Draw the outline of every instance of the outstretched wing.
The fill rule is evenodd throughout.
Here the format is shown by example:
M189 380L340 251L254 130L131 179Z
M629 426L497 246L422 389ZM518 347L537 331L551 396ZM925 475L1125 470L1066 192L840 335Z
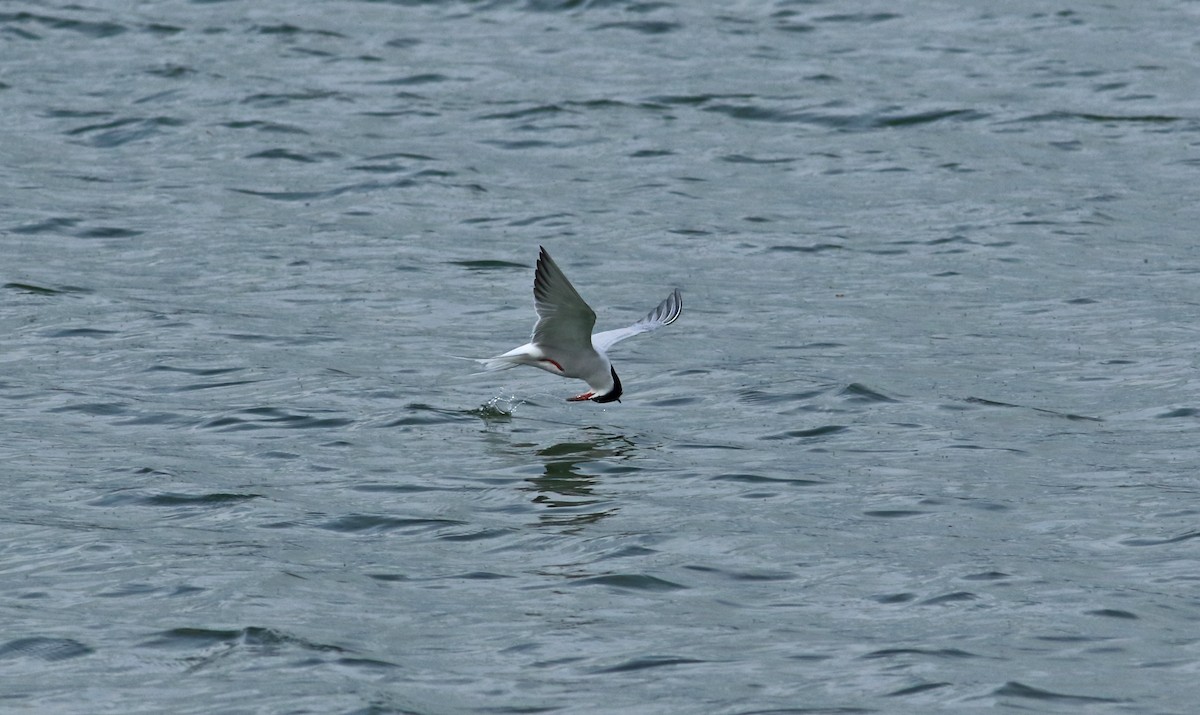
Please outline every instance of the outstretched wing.
M596 318L595 313L581 297L544 248L540 248L534 280L534 301L538 319L532 332L532 342L551 351L568 351L587 350L591 348L591 334Z
M653 331L672 323L680 316L682 309L682 299L679 289L675 290L646 316L629 327L610 330L595 334L591 338L592 344L595 349L602 353L617 342L638 334Z

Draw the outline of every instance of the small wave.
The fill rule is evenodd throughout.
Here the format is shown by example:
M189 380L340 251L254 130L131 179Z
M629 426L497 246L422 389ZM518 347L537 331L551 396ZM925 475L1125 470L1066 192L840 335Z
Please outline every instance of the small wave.
M159 116L157 117L129 117L99 124L86 125L69 130L64 133L68 136L79 136L88 135L87 143L98 148L115 148L131 142L146 139L161 133L163 129L183 126L187 122L171 117Z
M320 161L321 159L311 156L294 152L283 148L275 148L247 155L243 158L250 159L278 159L301 163L314 163Z
M1118 123L1153 124L1164 124L1184 121L1183 117L1168 115L1111 115L1087 113L1060 111L1054 111L1038 114L1025 116L1005 123L1073 122L1078 121L1109 124Z
M199 426L204 429L214 429L222 431L241 431L279 428L294 429L325 429L349 426L355 422L351 419L340 417L319 417L309 414L300 414L272 407L246 409L234 414L210 419Z
M66 229L70 229L82 221L82 219L70 217L57 217L30 224L25 224L7 229L10 233L28 235L36 235L46 233L60 233L64 234L68 233Z
M808 108L778 107L757 103L741 103L737 104L720 104L704 107L702 111L724 114L734 119L778 123L809 124L833 129L860 131L884 128L900 128L922 125L950 120L963 121L973 121L985 118L986 114L974 110L958 109L932 110L901 114L890 113L886 110L842 114L822 111L828 107Z
M234 121L221 124L221 126L231 129L254 129L262 132L307 135L308 131L296 126L267 121L255 120L249 120L245 121Z
M844 13L827 15L814 18L815 22L836 23L863 24L874 24L898 19L903 16L899 14L882 12L884 13Z
M421 403L410 403L404 407L409 414L388 422L383 427L398 427L443 424L466 421L472 416L478 416L475 411L462 411L445 409Z
M849 427L841 425L827 425L809 429L792 430L763 437L760 439L769 440L798 439L809 439L821 437L847 431Z
M382 190L411 187L418 183L408 177L389 181L372 181L353 183L323 190L303 191L275 191L235 188L228 190L238 193L284 202L302 202L333 198L349 193L365 193Z
M347 97L338 92L331 90L318 90L314 90L286 93L258 93L247 96L241 100L242 104L264 107L276 107L285 106L297 102L304 102L331 99L349 101Z
M0 659L29 658L52 662L70 659L93 653L94 649L74 639L64 638L40 637L36 636L12 640L0 646Z
M713 481L729 481L750 484L785 484L797 486L808 486L826 484L826 481L801 478L779 477L773 477L755 474L741 473L720 474L709 479Z
M201 494L187 494L164 492L162 493L118 493L99 498L87 503L91 506L111 507L116 506L187 507L218 507L241 503L262 497L257 494L224 493L220 492Z
M70 294L84 294L94 292L90 289L73 286L63 286L51 287L19 282L11 282L3 285L3 288L31 294L48 296Z
M14 25L19 24L37 25L52 30L63 30L78 33L94 39L108 38L125 33L129 28L125 25L113 22L92 22L63 17L44 15L26 12L0 14L0 19L6 24ZM29 33L28 39L42 39L37 34Z
M483 271L509 269L528 270L529 266L521 263L499 260L464 260L462 261L451 261L450 265L457 265L475 271Z
M635 671L663 667L705 663L709 661L688 658L668 656L648 656L635 658L613 666L596 670L595 673L615 673Z
M681 29L682 25L678 23L663 21L620 21L616 22L604 23L593 27L592 30L607 30L611 29L628 30L649 35L656 35L668 33Z
M376 533L400 530L411 531L425 531L450 526L460 526L465 523L457 520L396 517L380 515L359 514L340 517L318 526L326 530L345 533Z
M1139 547L1168 545L1200 538L1200 531L1193 531L1178 536L1163 538L1132 538L1121 541L1121 545Z
M599 576L577 579L571 582L575 585L602 585L627 590L650 591L672 591L686 589L686 586L652 576L641 574L612 574L610 575Z
M291 36L302 35L313 35L324 37L345 38L346 36L337 32L326 30L319 30L307 29L296 26L289 23L284 23L276 25L257 25L250 28L249 31L267 35L287 35Z
M890 648L873 651L859 657L863 659L869 659L890 658L906 656L913 656L960 659L981 657L974 653L955 648L928 649L920 648Z
M1063 694L1031 687L1015 681L1010 681L994 691L992 695L1015 697L1035 700L1083 703L1110 703L1123 702L1118 699L1086 695Z
M840 393L852 401L863 402L896 403L900 401L859 383L851 383Z

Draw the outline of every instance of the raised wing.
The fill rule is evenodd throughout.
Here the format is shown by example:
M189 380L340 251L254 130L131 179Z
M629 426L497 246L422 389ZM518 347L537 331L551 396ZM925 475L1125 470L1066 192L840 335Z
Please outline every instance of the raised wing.
M534 299L538 320L533 328L532 343L554 350L571 350L588 349L591 345L591 334L597 316L578 293L544 248L540 248L534 283Z
M653 331L672 323L680 316L682 309L682 299L679 289L675 290L646 316L629 327L605 331L591 336L592 345L598 351L602 353L617 342L641 333Z

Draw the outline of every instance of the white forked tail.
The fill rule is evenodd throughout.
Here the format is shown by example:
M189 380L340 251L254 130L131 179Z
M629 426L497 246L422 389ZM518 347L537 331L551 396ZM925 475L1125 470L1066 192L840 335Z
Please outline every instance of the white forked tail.
M472 358L472 360L482 366L483 372L491 372L508 369L524 364L521 359L521 356L498 356L493 358L479 359Z
M471 362L481 366L482 371L471 374L478 375L503 370L509 369L525 363L521 361L520 356L498 356L484 359L454 355L450 355L452 358Z
M501 355L489 358L472 360L482 366L484 372L491 372L508 369L521 365L531 365L544 368L533 353L535 350L532 345L526 344Z

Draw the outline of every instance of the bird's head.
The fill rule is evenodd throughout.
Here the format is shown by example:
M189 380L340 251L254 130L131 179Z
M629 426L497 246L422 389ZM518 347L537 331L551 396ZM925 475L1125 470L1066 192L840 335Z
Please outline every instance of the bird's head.
M614 368L610 367L611 375L613 382L613 386L609 391L602 395L591 398L594 402L600 403L619 402L623 391L621 382Z

